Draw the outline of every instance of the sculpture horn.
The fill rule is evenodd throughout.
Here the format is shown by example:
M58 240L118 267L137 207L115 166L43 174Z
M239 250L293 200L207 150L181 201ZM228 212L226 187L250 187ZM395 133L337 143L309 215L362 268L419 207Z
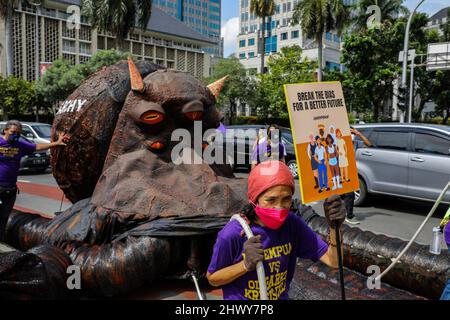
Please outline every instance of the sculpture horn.
M229 77L228 75L214 82L207 86L207 87L214 96L215 96L216 100L218 100L220 95L220 93L223 88L225 84L225 82Z
M131 89L136 92L142 93L145 89L145 86L141 75L135 64L132 59L130 55L128 58L128 63L130 76L131 84Z

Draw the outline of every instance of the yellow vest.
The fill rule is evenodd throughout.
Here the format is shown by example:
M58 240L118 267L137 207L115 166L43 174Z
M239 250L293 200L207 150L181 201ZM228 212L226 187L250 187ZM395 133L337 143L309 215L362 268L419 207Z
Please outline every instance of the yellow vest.
M441 230L444 230L445 227L450 220L450 208L449 208L446 214L440 224Z

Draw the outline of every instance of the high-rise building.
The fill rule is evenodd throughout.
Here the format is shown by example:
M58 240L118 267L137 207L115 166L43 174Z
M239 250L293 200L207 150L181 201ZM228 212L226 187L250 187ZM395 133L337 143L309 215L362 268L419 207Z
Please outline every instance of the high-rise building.
M210 47L203 47L204 51L212 55L219 57L223 57L223 41L221 37L221 0L153 0L153 6L160 8L170 15L185 23L196 31L206 36L216 44Z
M73 64L81 64L86 62L99 50L112 49L116 47L115 37L109 32L101 33L91 27L86 17L82 16L79 26L74 26L68 11L69 5L79 6L79 0L68 0L46 1L37 8L24 0L18 2L14 10L12 24L12 37L13 71L14 75L31 81L36 79L37 66L36 61L41 65L51 63L55 60L63 58ZM187 72L200 79L211 75L211 59L201 48L214 44L209 38L201 34L159 9L155 7L145 30L137 28L125 39L120 48L124 52L131 52L135 59L144 59L161 65L171 69ZM0 75L6 75L6 33L0 28ZM0 16L0 27L5 25L4 19Z
M450 7L447 7L440 10L436 13L430 17L427 29L433 30L437 30L440 33L442 33L441 26L449 21L450 21Z
M266 39L264 51L266 62L271 54L279 52L282 47L298 45L302 48L305 56L311 59L318 59L318 46L316 41L303 36L300 25L293 25L291 22L294 9L299 0L275 0L276 7L276 11L273 16L266 18L266 30L265 39ZM240 0L240 7L239 28L237 56L245 67L253 72L261 73L260 66L262 48L258 43L260 39L260 35L262 27L262 20L254 15L250 13L250 0ZM340 50L341 38L334 32L328 32L324 37L323 62L323 67L327 67L331 69L340 68ZM343 2L348 5L356 0L347 0Z

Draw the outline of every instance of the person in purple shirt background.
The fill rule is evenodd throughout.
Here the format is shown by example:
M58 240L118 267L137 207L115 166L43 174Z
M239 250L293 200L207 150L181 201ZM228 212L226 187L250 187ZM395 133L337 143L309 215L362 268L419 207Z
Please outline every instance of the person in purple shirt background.
M251 162L251 166L252 170L257 164L269 160L278 160L285 163L286 150L285 146L281 140L280 135L279 129L277 125L271 124L267 129L267 139L261 138L258 133L257 139L252 155ZM272 150L272 147L275 147L275 150Z
M260 298L259 285L255 269L258 262L263 261L266 279L268 298L271 300L288 299L289 287L294 274L297 258L303 258L315 261L319 260L331 267L338 268L338 257L333 226L337 223L340 228L345 219L346 214L344 202L336 195L329 197L324 204L325 213L330 229L329 244L325 243L301 218L289 210L292 204L292 197L294 193L294 179L289 169L283 162L271 160L261 163L252 170L248 179L248 194L249 204L243 209L241 216L248 221L251 229L255 236L247 240L240 224L235 220L230 221L218 234L211 260L207 273L207 278L210 284L217 287L222 286L224 300L256 300Z
M65 145L64 141L68 141L69 137L65 133L60 133L57 141L46 144L37 144L31 143L20 137L22 130L22 126L20 122L16 120L10 120L7 123L0 137L0 202L0 243L4 238L5 229L8 218L16 200L17 190L16 184L20 165L20 161L23 156L32 154L36 151L42 151L53 147Z
M444 233L444 237L447 247L450 253L450 208L449 208L441 224ZM446 286L441 296L440 300L450 300L450 279L448 279Z

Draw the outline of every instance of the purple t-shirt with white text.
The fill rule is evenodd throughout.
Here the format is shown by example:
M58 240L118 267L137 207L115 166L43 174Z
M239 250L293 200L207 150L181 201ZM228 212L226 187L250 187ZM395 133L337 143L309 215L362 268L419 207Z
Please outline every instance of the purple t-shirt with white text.
M0 136L0 186L7 187L15 187L19 171L20 164L20 160L23 156L32 154L36 150L36 145L25 140L21 138L16 142L10 143Z
M276 230L252 224L251 229L255 236L260 234L264 252L264 265L268 295L269 300L288 299L289 286L292 280L295 269L297 257L317 261L327 252L328 246L301 218L290 212L280 229ZM217 271L240 262L243 258L243 245L247 238L241 235L242 227L236 220L232 220L219 232L213 251L212 259L207 271L212 274ZM259 300L259 285L256 270L247 273L230 283L222 287L224 300Z

